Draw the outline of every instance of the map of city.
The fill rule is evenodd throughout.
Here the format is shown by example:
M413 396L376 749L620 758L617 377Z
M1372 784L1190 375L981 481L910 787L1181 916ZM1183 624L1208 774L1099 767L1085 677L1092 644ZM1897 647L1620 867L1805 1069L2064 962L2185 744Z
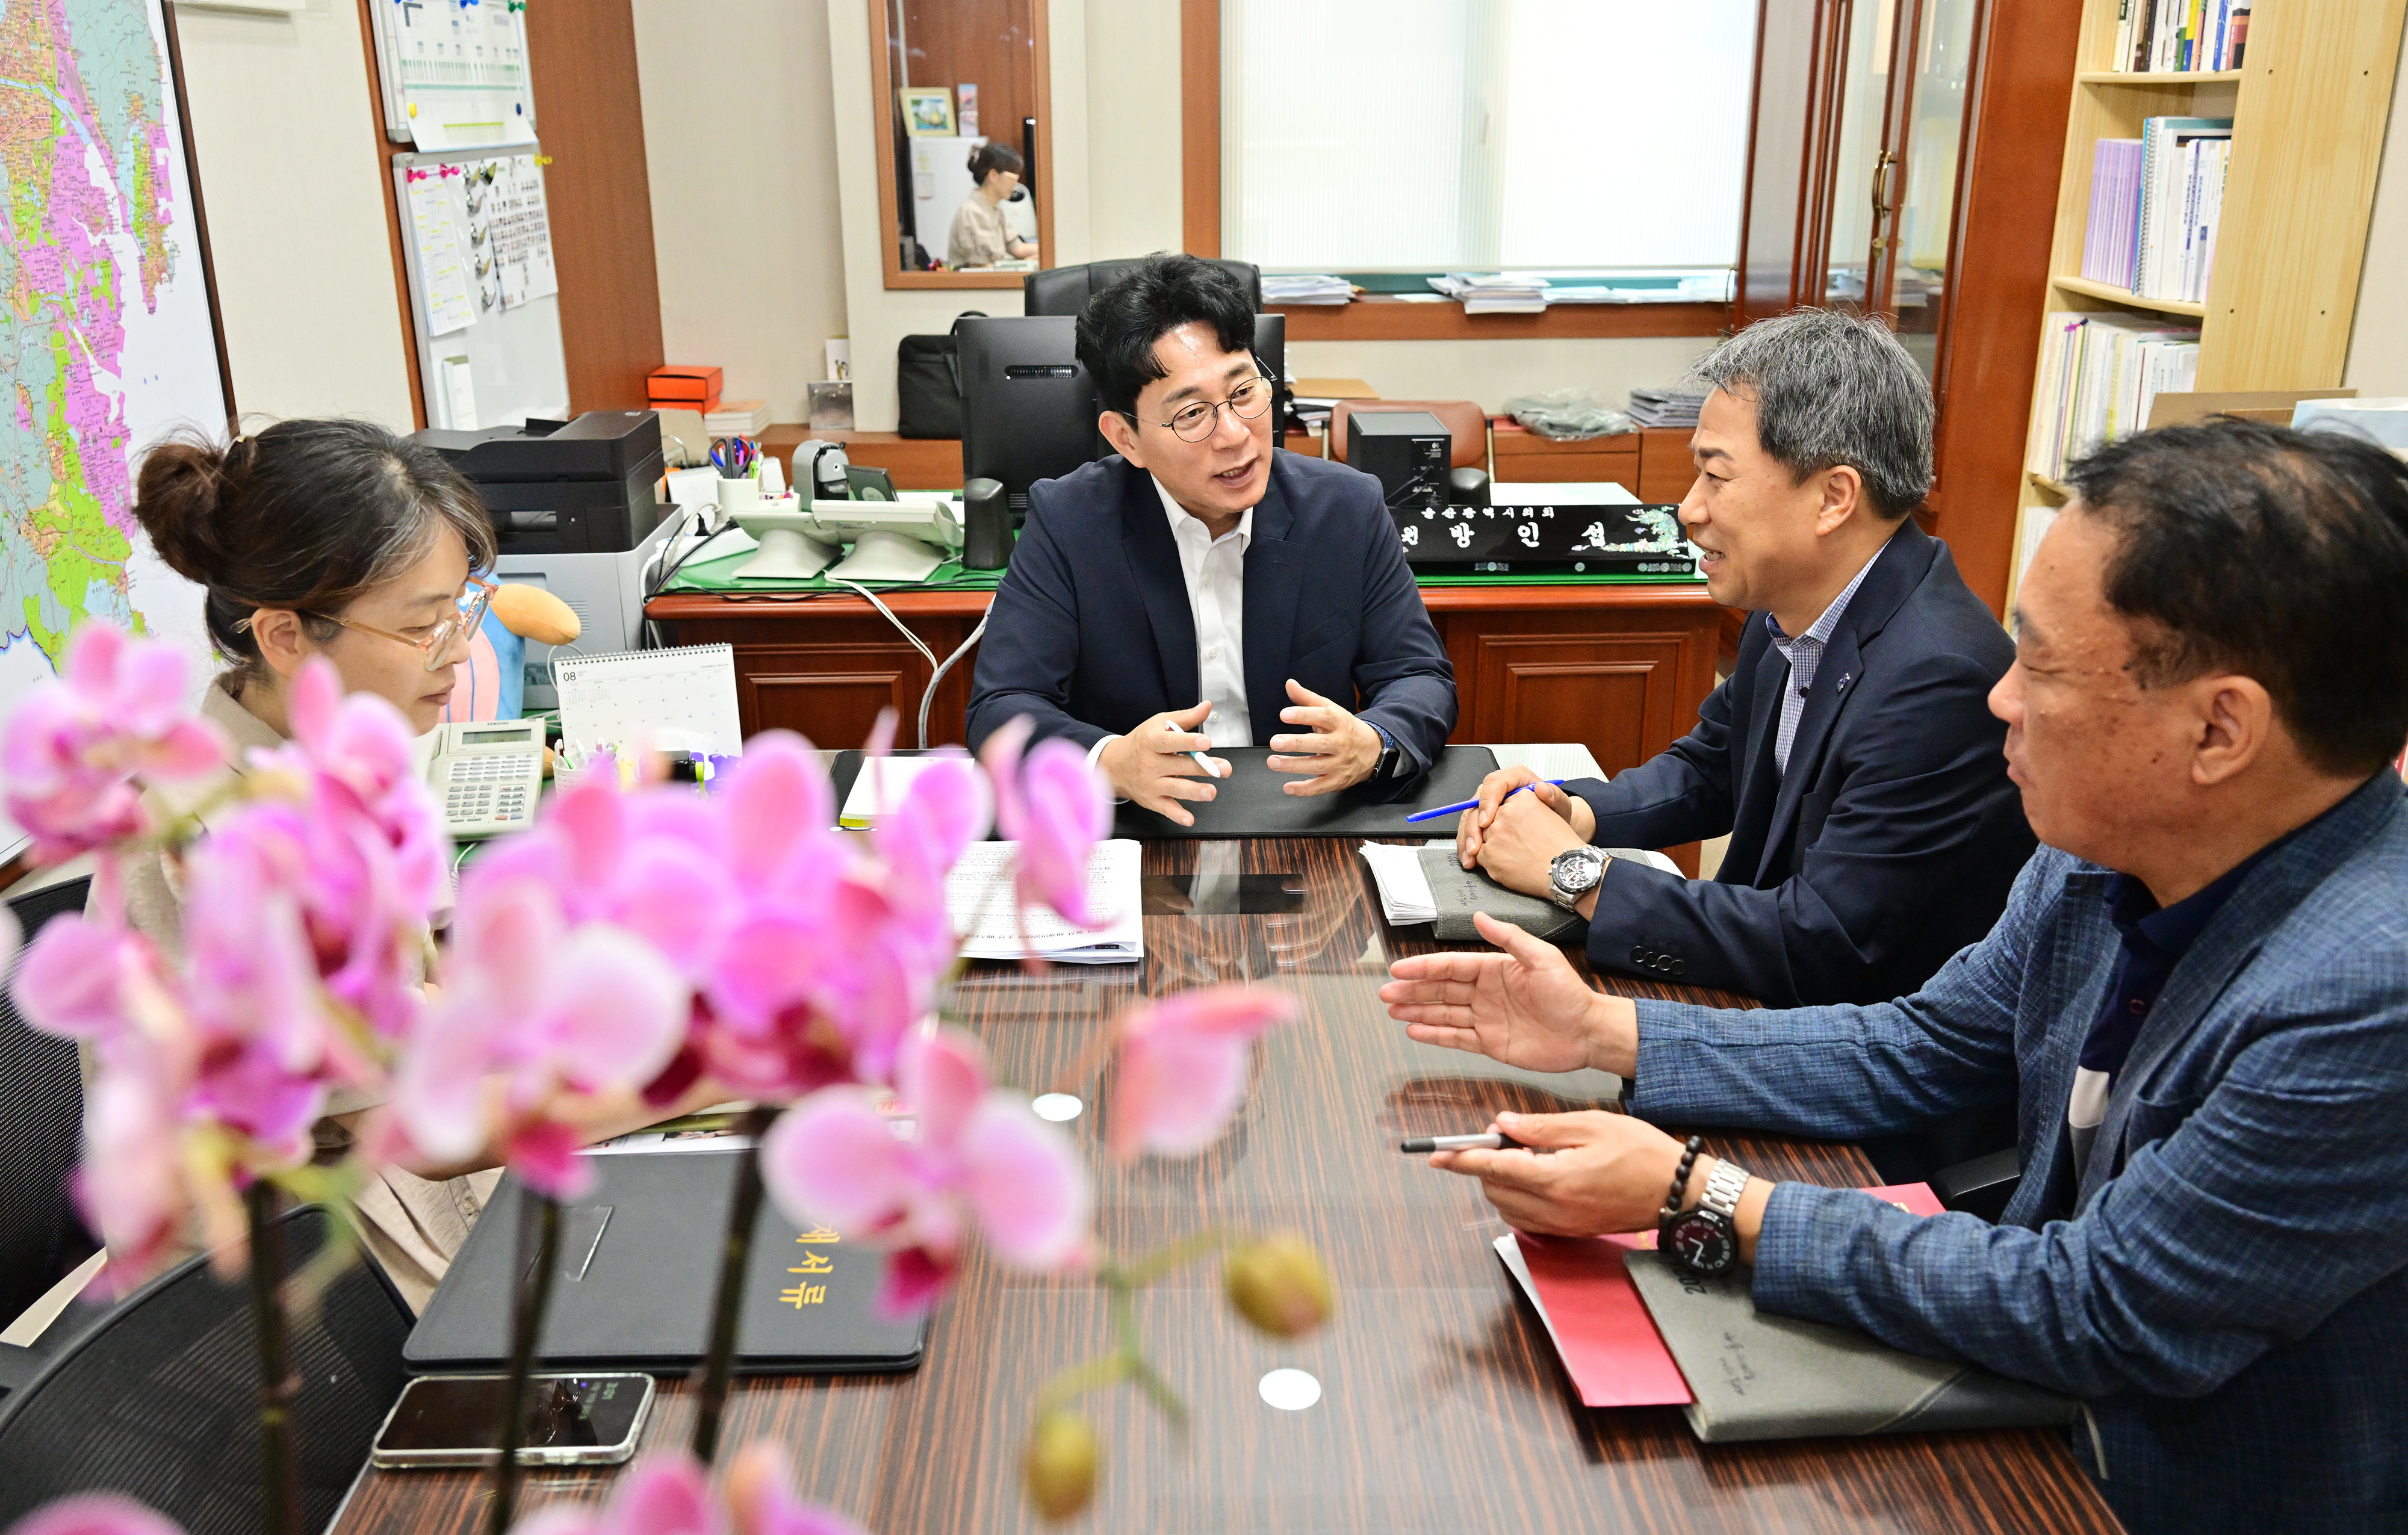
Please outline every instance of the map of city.
M0 0L0 161L6 171L6 244L1 246L0 419L0 711L55 667L73 625L94 615L199 646L199 592L156 561L130 514L139 451L179 425L222 433L227 413L159 0ZM20 839L0 823L0 853Z

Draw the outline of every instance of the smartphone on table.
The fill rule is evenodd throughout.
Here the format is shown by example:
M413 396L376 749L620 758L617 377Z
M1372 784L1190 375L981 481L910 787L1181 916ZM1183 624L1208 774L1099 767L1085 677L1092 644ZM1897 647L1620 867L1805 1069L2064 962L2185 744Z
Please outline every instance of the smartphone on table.
M534 1405L517 1461L523 1466L615 1465L632 1457L654 1399L654 1378L638 1373L536 1375L527 1383ZM373 1442L370 1464L381 1468L491 1466L497 1459L507 1409L508 1376L499 1374L447 1374L409 1380Z

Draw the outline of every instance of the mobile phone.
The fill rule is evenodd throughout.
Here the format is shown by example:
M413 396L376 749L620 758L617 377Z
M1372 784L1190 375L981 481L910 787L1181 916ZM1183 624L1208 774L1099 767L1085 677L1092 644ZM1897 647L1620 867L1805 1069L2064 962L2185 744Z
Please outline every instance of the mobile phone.
M527 1383L534 1405L518 1460L523 1466L612 1465L626 1462L634 1453L655 1396L653 1377L638 1372L576 1375L537 1375ZM370 1464L380 1468L490 1466L498 1458L509 1379L503 1374L429 1375L408 1381L371 1445Z

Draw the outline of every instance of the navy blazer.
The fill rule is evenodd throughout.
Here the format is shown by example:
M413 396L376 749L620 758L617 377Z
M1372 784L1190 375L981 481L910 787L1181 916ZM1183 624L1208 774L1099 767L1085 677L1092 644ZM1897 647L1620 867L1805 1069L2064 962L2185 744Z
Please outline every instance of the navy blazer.
M2045 847L2030 860L1996 930L1950 962L1917 994L1875 1006L1722 1012L1641 1000L1632 1112L1670 1125L1736 1126L1843 1140L1890 1133L2004 1101L2017 1104L2021 1183L1996 1227L1964 1212L1920 1218L1857 1192L1779 1183L1765 1211L1751 1284L1759 1311L1861 1329L1919 1356L1959 1358L2084 1399L2090 1422L2074 1428L2073 1448L2134 1535L2401 1531L2408 1527L2408 801L2387 768L2253 868L2176 965L2114 1077L2092 1151L2078 1180L2065 1120L2075 1070L2121 952L2102 868Z
M1033 717L1036 739L1062 736L1086 747L1161 712L1192 707L1202 698L1194 624L1179 552L1153 477L1115 454L1031 488L1026 521L995 599L975 668L967 735L973 749L1015 715ZM1280 730L1288 678L1355 711L1410 755L1415 771L1371 794L1400 792L1435 760L1457 716L1453 670L1415 585L1375 478L1333 463L1274 450L1267 489L1254 512L1243 568L1243 675L1257 746Z
M1884 999L1913 992L1959 949L1983 938L1999 917L2015 876L2036 845L2003 759L2004 725L1986 709L1987 693L2013 659L2014 646L1994 616L1965 586L1946 548L1909 520L1881 550L1828 638L1782 774L1771 756L1788 665L1769 638L1764 612L1750 614L1731 675L1702 704L1695 731L1652 760L1606 782L1587 779L1566 785L1596 812L1598 845L1657 848L1728 833L1731 839L1714 882L1691 882L1626 860L1609 866L1586 943L1592 965L1739 991L1771 1006Z

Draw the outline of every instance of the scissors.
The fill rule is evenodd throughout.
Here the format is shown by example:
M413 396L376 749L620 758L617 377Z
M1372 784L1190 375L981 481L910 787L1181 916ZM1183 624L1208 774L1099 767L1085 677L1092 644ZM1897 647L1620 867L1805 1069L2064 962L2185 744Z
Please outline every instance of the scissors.
M758 461L759 450L751 439L739 437L714 439L710 452L713 464L723 478L739 479L748 477Z

